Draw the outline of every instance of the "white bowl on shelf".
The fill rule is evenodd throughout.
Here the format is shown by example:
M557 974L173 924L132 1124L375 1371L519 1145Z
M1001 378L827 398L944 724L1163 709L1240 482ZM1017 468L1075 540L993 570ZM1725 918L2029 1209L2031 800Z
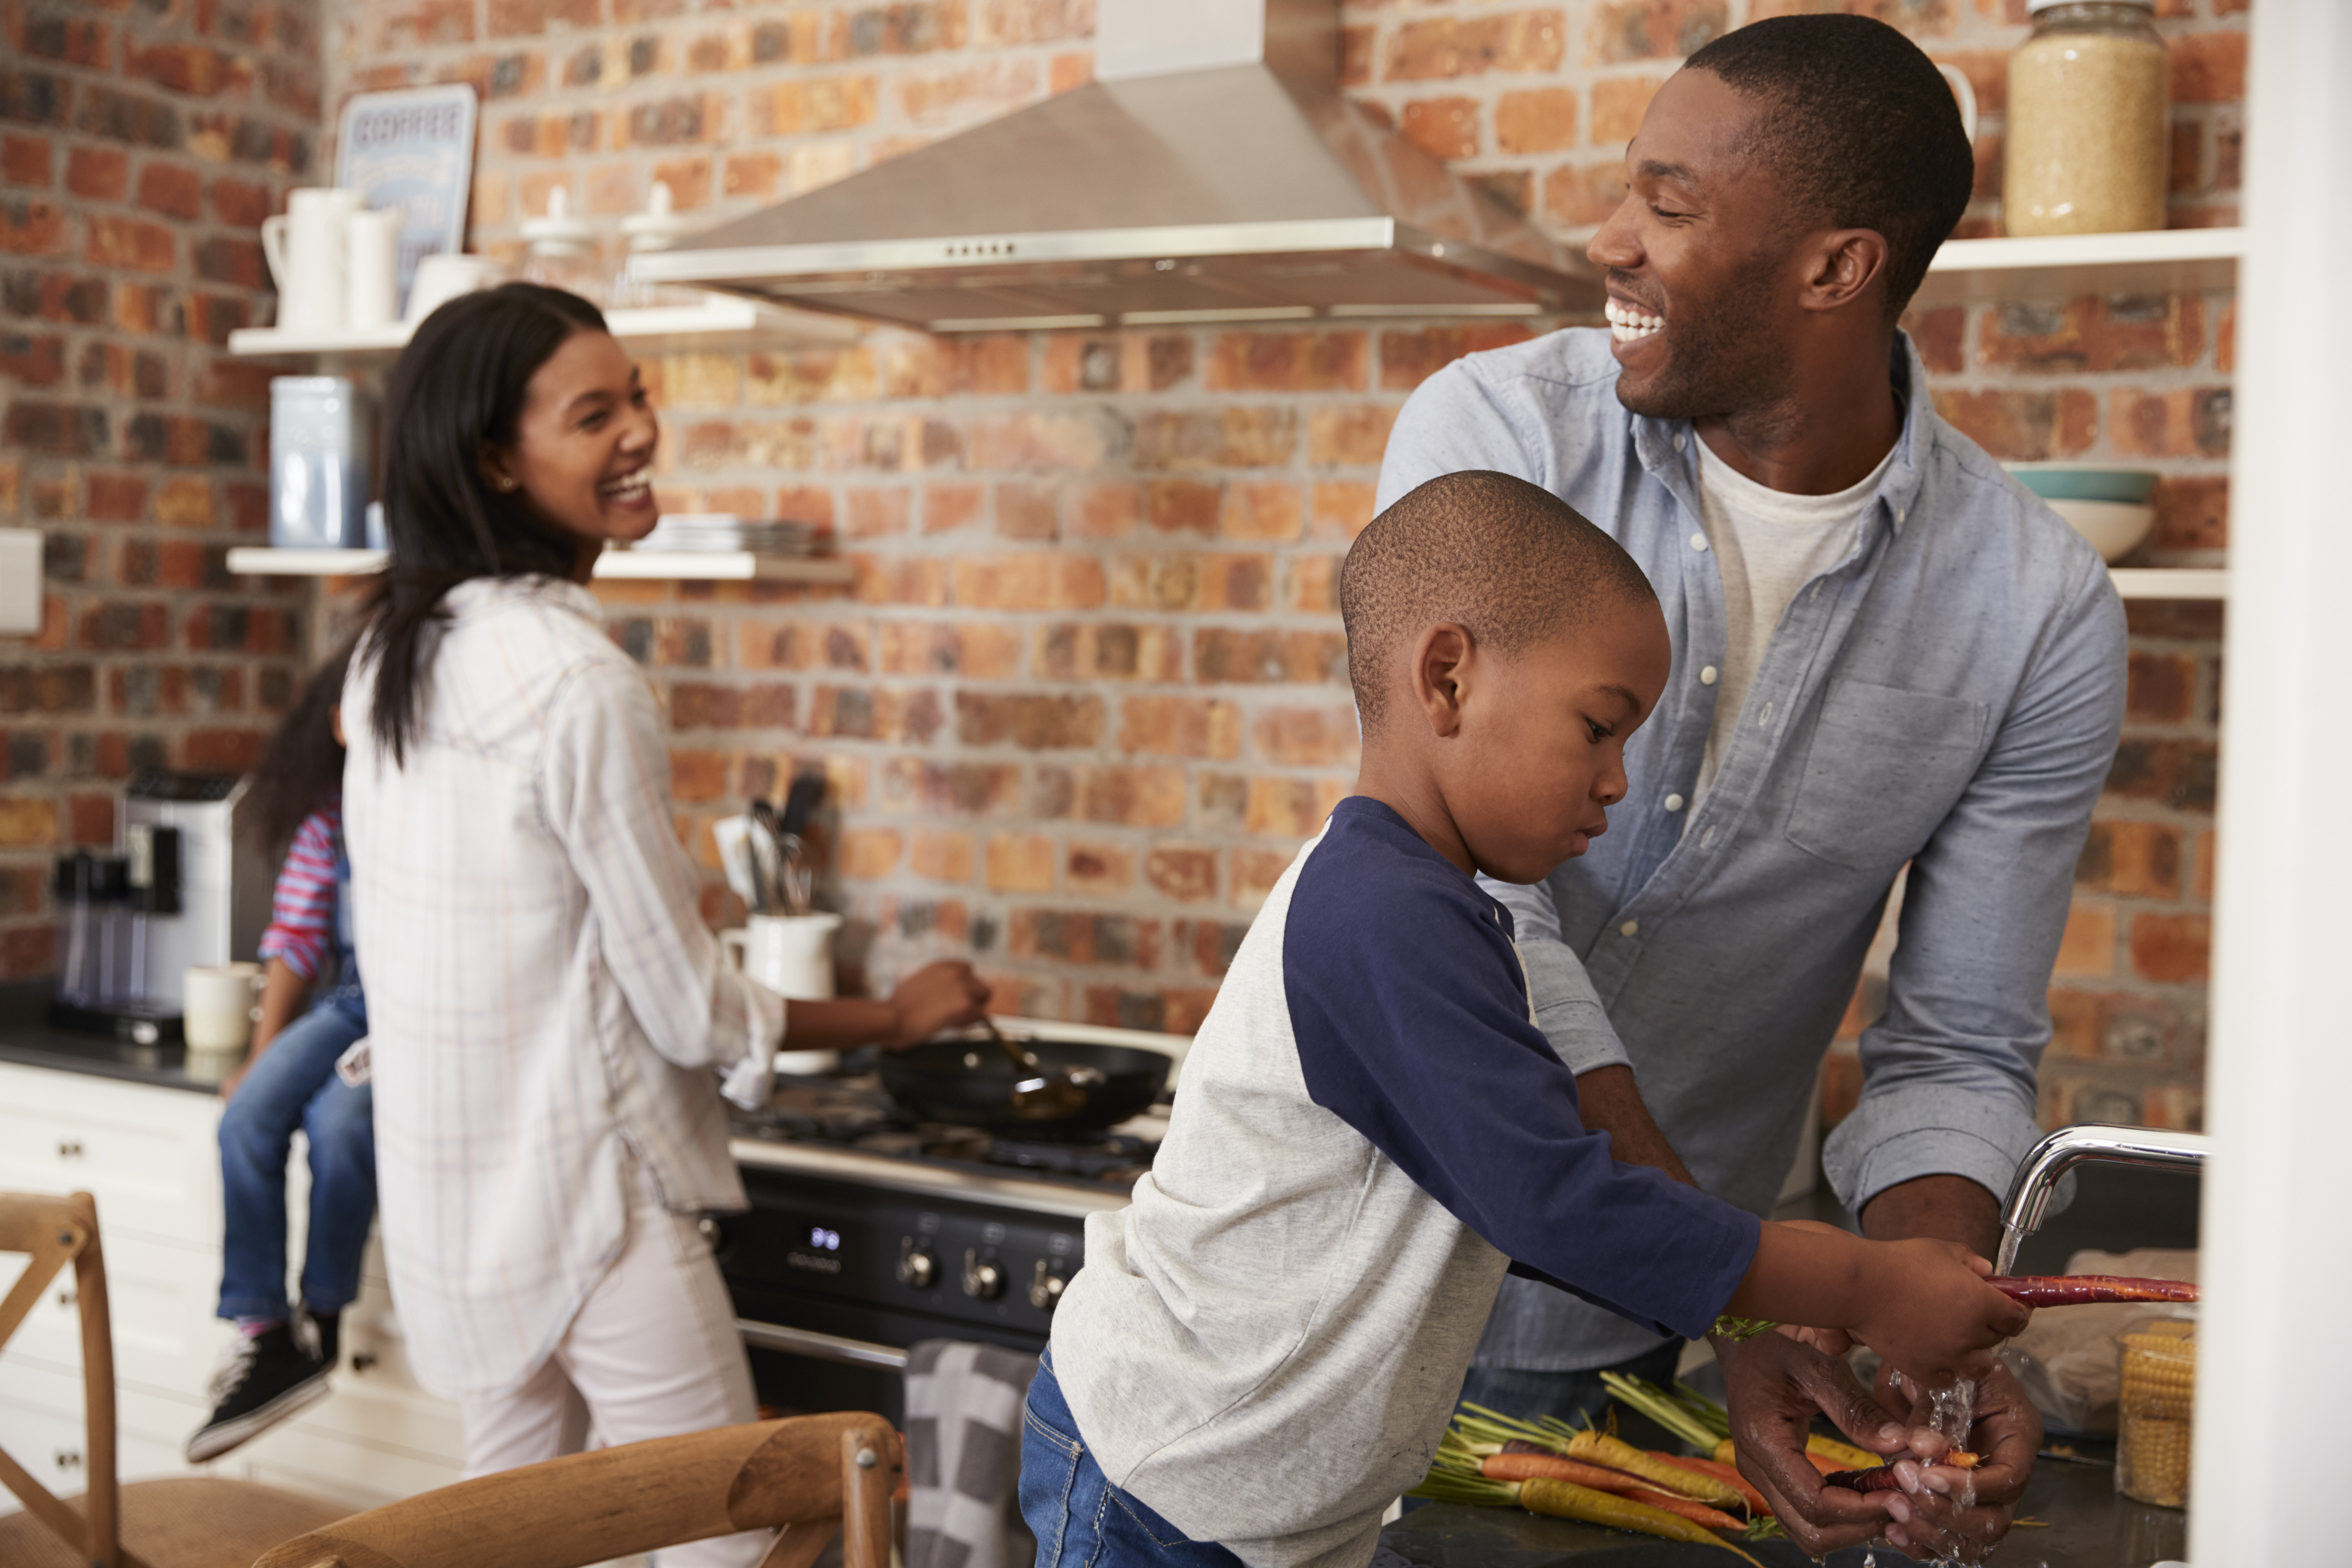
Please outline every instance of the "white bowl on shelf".
M2087 500L2047 500L2044 504L2064 519L2112 564L2128 554L2148 537L2156 514L2153 505Z

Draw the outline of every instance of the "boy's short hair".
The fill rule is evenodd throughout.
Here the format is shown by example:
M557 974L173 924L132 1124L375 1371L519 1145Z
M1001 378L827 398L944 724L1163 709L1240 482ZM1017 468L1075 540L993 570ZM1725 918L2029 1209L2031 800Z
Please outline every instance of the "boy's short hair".
M1604 605L1624 601L1656 603L1654 589L1623 549L1570 506L1542 487L1497 471L1465 470L1429 480L1402 497L1374 519L1355 540L1343 563L1339 587L1350 674L1362 728L1369 737L1381 720L1386 694L1382 685L1398 647L1434 622L1461 624L1479 645L1512 655L1565 632Z

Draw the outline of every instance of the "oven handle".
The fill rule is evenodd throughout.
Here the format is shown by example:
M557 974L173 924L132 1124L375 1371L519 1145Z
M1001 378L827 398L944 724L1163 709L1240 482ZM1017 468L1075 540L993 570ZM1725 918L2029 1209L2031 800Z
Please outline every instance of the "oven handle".
M754 1347L850 1365L875 1367L903 1372L910 1359L907 1352L889 1345L750 1320L738 1319L735 1324L744 1343Z

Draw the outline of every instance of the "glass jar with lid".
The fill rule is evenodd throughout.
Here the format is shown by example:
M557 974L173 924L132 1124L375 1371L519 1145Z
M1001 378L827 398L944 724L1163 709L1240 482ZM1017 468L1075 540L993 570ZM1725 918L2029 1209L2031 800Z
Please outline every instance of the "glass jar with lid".
M618 308L693 307L707 300L701 291L631 278L628 258L670 248L693 225L675 210L673 192L667 182L656 180L651 185L646 210L623 218L621 227L625 242L625 254L612 281L609 305Z
M568 290L600 306L604 304L607 277L598 259L595 231L585 220L570 213L568 191L560 184L550 191L545 214L523 220L519 227L527 247L520 276L524 281Z
M2155 229L2164 227L2168 171L2168 51L2152 22L2152 4L2136 0L2031 0L2033 31L2009 58L2003 193L2004 227L2013 236Z

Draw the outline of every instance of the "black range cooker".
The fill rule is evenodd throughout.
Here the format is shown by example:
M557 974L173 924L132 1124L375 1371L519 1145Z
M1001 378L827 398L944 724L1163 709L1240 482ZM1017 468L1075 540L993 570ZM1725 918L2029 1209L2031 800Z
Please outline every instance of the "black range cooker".
M902 1372L908 1346L927 1338L957 1338L1042 1352L1061 1291L1083 1260L1083 1224L1089 1215L1121 1208L1155 1153L1164 1115L1155 1110L1109 1131L1071 1140L1043 1139L908 1120L871 1075L782 1079L769 1108L733 1116L731 1145L751 1207L709 1222L764 1405L791 1412L866 1407L903 1421ZM1005 1020L1035 1037L1160 1049L1181 1056L1184 1038L1031 1020Z

